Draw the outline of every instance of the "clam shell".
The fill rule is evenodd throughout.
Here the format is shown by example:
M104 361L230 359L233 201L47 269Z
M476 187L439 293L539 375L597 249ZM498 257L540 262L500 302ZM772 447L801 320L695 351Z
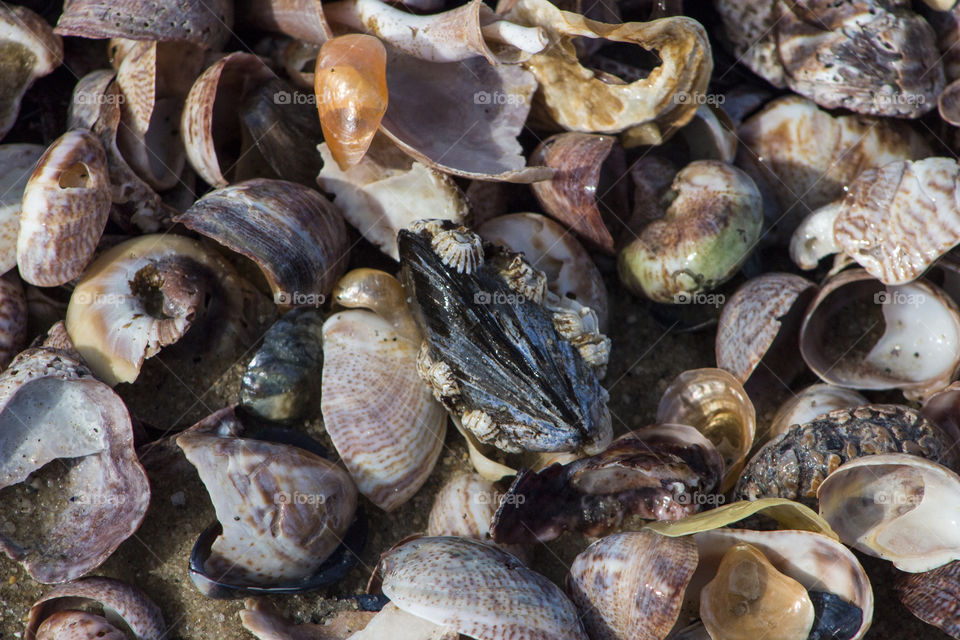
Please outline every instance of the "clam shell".
M111 200L106 158L101 142L90 132L83 130L72 130L63 135L48 148L40 158L24 189L17 246L17 262L24 281L40 286L59 286L77 277L91 259L107 221Z
M0 140L4 137L13 126L18 114L22 97L37 78L47 75L61 64L63 56L62 40L41 17L26 7L4 3L0 8L0 74L4 79L4 90L0 99Z
M694 117L689 123L680 129L679 133L687 143L693 160L715 160L727 163L733 163L737 153L739 139L736 130L736 126L723 107L706 104L698 107Z
M725 305L720 317L716 340L716 354L717 366L732 373L741 383L746 383L769 352L769 365L781 369L778 363L788 359L791 350L794 362L798 351L796 345L804 309L818 288L812 282L793 274L769 273L751 279L741 286ZM780 370L777 376L788 381L793 377ZM780 356L784 351L788 354L785 358Z
M26 144L10 144L0 146L0 272L5 273L16 266L16 246L20 223L21 207L23 192L37 162L46 149L40 145Z
M285 619L271 603L262 598L247 598L244 602L245 607L239 614L243 627L260 640L284 640L298 638L309 640L316 634L316 640L346 640L350 638L357 638L356 634L369 627L376 614L364 611L341 611L322 624L308 623L294 624ZM409 637L398 635L420 620L408 614L398 616L390 614L399 610L389 602L383 609L389 611L381 620L393 625L390 636L407 640L441 640L437 638L413 636ZM383 633L383 628L378 629Z
M488 545L464 538L450 537L427 537L409 541L383 554L377 569L382 578L382 590L398 608L436 624L448 627L478 640L494 640L511 637L533 640L586 640L576 608L558 587L542 576L527 568L513 556Z
M258 28L283 33L299 40L319 45L333 36L332 31L325 18L322 4L313 0L258 0L244 4L246 12L243 16L243 21Z
M826 384L814 384L796 393L780 406L765 435L766 438L773 438L785 432L795 425L808 423L825 414L837 409L852 408L868 404L868 400L860 394L853 390Z
M690 537L669 538L647 530L610 535L595 542L573 560L567 579L567 585L572 599L583 614L583 623L591 640L661 640L667 636L679 617L685 590L697 567L697 546Z
M126 636L123 632L112 625L103 617L79 611L62 611L53 614L42 623L36 632L36 640L93 640L99 638L106 640L126 640Z
M160 610L145 593L131 585L111 578L91 577L81 579L58 586L48 592L32 606L24 636L26 640L40 640L36 635L38 628L47 619L58 612L71 609L79 603L92 603L103 607L107 615L122 622L125 627L131 630L137 640L161 640L168 632Z
M323 302L346 267L348 250L346 230L342 215L327 199L315 191L296 183L278 180L254 179L210 192L175 220L187 227L252 260L259 266L272 290L276 304L290 306L317 306Z
M49 466L44 473L55 474L51 491L33 499L46 501L47 517L34 516L29 540L12 527L0 536L0 546L11 558L21 562L28 573L40 583L64 582L78 577L102 564L113 551L135 531L145 516L151 493L147 477L135 454L130 416L121 399L106 385L94 379L84 366L61 351L39 348L23 351L0 376L0 488L7 488L3 510L12 518L18 500L12 487L54 460L64 461L60 466Z
M755 454L746 466L734 493L738 498L751 500L761 497L782 497L815 506L817 489L826 478L842 464L858 457L887 453L907 453L924 457L952 468L956 463L956 452L952 451L953 443L943 432L914 409L899 405L876 405L832 411L808 423L795 426L769 442Z
M957 605L960 600L960 561L956 561L924 573L902 574L895 587L902 603L916 617L940 629L953 638L960 638L960 610Z
M430 512L426 532L426 536L459 536L492 543L489 528L498 503L498 495L493 483L476 473L461 473L448 480L437 494Z

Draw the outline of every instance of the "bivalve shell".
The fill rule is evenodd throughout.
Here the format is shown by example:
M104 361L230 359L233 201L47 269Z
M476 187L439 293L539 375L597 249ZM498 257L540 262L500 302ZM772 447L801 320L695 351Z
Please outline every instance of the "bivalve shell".
M960 583L960 560L927 572L901 575L895 587L901 601L908 610L920 619L940 629L953 638L960 638Z

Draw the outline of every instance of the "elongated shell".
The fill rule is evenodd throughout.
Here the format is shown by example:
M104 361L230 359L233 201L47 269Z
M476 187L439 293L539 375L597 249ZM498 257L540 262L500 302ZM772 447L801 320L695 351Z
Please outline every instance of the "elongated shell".
M419 332L405 332L406 328L415 326L405 303L405 296L399 282L387 273L370 270L349 272L337 287L336 300L340 305L371 307L372 311L358 309L341 312L330 317L323 325L324 358L321 405L325 427L360 492L382 509L391 511L407 501L419 490L431 472L443 446L447 417L446 411L419 377L416 365L420 344ZM396 317L406 315L406 322L399 323ZM356 291L366 288L361 297Z
M105 153L99 140L92 133L82 130L74 130L66 133L51 145L40 159L24 190L17 247L17 262L24 281L41 286L57 286L76 278L91 259L104 228L110 211L110 187Z
M852 408L868 404L868 400L860 394L853 390L826 384L814 384L796 393L781 406L771 422L765 438L773 438L785 432L795 425L808 423L825 414L837 409Z
M586 640L576 608L558 587L542 576L527 568L513 556L488 545L464 538L450 537L427 537L410 541L385 553L381 558L377 570L382 576L382 590L400 609L478 640L496 640L505 636L534 640Z
M960 516L960 476L940 465L920 457L902 454L884 454L851 460L830 474L817 490L821 516L827 520L845 543L867 554L890 560L900 570L915 573L931 570L960 558L960 536L954 524Z
M901 601L908 610L918 618L940 629L953 638L960 638L960 580L960 560L924 573L902 574L896 585L896 590Z
M30 144L10 144L0 146L0 272L5 273L16 266L17 240L19 229L23 192L37 162L45 150L43 146Z
M13 126L18 114L22 97L35 80L50 73L61 64L63 56L62 40L41 17L26 7L4 3L0 8L0 75L4 80L4 88L0 97L0 140L4 137Z
M592 544L574 559L567 577L567 586L573 600L583 614L583 623L591 640L663 640L678 620L685 591L697 565L697 546L690 537L669 538L648 530L612 534Z

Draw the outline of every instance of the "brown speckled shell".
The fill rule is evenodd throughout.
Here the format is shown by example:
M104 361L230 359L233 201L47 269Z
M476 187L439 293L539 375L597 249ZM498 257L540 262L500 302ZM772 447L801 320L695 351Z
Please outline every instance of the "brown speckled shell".
M908 610L920 619L940 629L953 638L960 638L960 561L955 561L941 567L922 573L901 573L895 587L900 600Z
M815 508L817 490L822 481L842 464L852 459L867 455L886 453L904 453L921 456L955 469L957 453L942 431L917 411L906 406L877 404L848 409L838 409L805 424L795 426L772 440L755 454L746 466L735 491L737 498L752 500L764 497L777 497L795 500Z
M36 640L126 640L126 635L101 616L74 610L68 610L55 613L42 622L36 633Z
M21 281L13 274L0 278L0 370L6 367L16 354L20 352L26 345L27 331L27 303Z

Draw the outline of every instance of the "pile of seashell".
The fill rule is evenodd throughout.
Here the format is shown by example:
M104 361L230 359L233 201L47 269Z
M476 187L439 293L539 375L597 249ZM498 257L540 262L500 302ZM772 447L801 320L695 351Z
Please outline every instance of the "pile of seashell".
M960 637L960 248L960 4L947 0L740 0L690 1L468 0L69 0L28 6L0 3L0 400L0 549L45 592L31 608L0 583L11 619L0 618L0 634L35 640L235 637L179 624L189 610L225 601L237 635L265 640L799 640L887 638L913 613L903 637ZM165 503L182 504L190 487L202 487L186 544L153 556L194 585L185 591L115 561L130 540L151 549L150 529L177 538ZM641 382L660 399L649 406L624 395L627 347L651 351L664 335L716 345L689 367L666 361ZM631 332L637 314L662 329L661 338Z

